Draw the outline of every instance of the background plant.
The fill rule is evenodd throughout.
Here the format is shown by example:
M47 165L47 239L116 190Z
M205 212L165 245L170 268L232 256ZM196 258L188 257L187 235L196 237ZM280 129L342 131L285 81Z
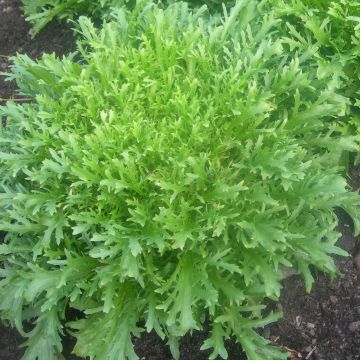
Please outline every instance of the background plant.
M288 38L279 36L279 20L264 10L267 2L238 1L233 9L222 17L209 15L205 8L190 11L185 3L173 4L165 10L151 2L137 6L132 12L120 7L114 14L114 20L97 31L87 17L79 19L83 40L79 41L77 54L58 59L51 54L35 62L25 55L16 56L10 78L17 81L21 93L34 99L31 103L21 105L10 102L0 110L7 118L8 127L1 130L0 146L1 176L0 211L2 219L0 230L8 232L1 247L0 315L28 338L24 359L57 359L62 349L60 334L70 329L77 340L75 354L100 359L136 359L131 338L152 329L162 338L167 339L174 357L179 358L178 341L183 334L201 329L207 321L212 332L202 348L212 348L211 359L228 356L223 341L234 336L250 359L285 359L286 355L268 344L255 330L278 318L280 314L264 315L264 298L279 298L282 265L293 267L304 276L308 292L313 281L309 265L335 275L336 269L330 254L347 255L335 245L339 236L334 207L342 207L353 217L355 233L360 231L359 196L349 191L339 165L342 152L359 148L358 137L345 135L343 129L351 101L333 87L333 71L324 67L320 79L312 58L319 55L316 49L307 56L290 46ZM85 317L66 323L68 309L78 309ZM33 321L34 329L26 334L22 325L24 321Z
M46 25L54 19L62 21L63 20L76 19L82 15L87 15L94 21L99 21L103 18L111 17L112 9L118 7L125 5L130 9L133 9L136 3L141 2L145 3L147 1L141 0L84 0L22 0L26 20L30 22L33 26L33 36L37 35ZM222 3L217 0L190 0L189 3L193 6L200 6L205 4L213 11L218 11L222 12ZM158 3L165 5L176 2L176 0L163 1L159 0ZM235 5L233 1L228 2L228 6Z
M59 20L72 19L76 16L84 15L85 14L92 17L94 19L100 19L103 13L110 12L113 6L121 6L128 3L130 5L131 1L125 0L77 0L23 0L24 11L26 18L33 26L33 37L37 34L50 22L55 18Z

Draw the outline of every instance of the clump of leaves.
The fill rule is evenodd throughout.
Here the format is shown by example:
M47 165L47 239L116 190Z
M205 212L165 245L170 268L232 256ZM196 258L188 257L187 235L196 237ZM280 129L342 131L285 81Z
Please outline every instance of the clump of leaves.
M333 71L332 86L342 94L350 99L349 128L352 133L360 132L359 105L360 73L360 0L341 0L337 1L325 0L270 0L271 9L279 18L283 20L280 32L288 36L288 44L305 54L315 47L317 51L316 56L312 58L318 68L318 77L321 77L323 72ZM360 156L360 149L358 149L358 156Z
M9 103L0 110L7 118L7 127L1 130L0 145L1 176L0 195L1 230L8 232L0 250L3 267L0 271L0 314L28 338L24 359L57 359L62 348L60 335L69 329L77 339L74 353L98 359L137 359L131 338L150 330L168 340L174 358L179 358L178 341L186 333L202 329L207 321L212 331L201 349L213 349L209 359L227 358L224 340L234 337L251 360L286 359L285 354L269 345L255 330L277 319L281 314L262 315L264 298L279 298L283 266L292 267L304 276L308 292L313 282L310 265L335 275L336 269L330 254L347 255L335 245L339 236L334 208L342 207L353 217L355 233L360 231L360 195L349 191L339 163L342 152L359 147L358 138L342 135L342 118L349 105L348 99L337 93L331 85L332 71L316 79L316 68L306 65L308 58L301 56L274 32L279 21L262 11L265 4L250 0L239 0L231 11L222 17L208 15L205 8L191 11L185 3L174 4L164 10L150 2L136 7L133 12L118 8L115 20L96 30L88 18L79 19L83 39L78 44L78 53L59 59L50 54L35 62L24 55L16 56L10 79L15 79L22 93L34 100L28 104ZM66 323L67 309L76 309L84 314L84 318ZM26 334L22 324L31 320L35 328Z
M124 0L48 0L22 0L26 19L28 21L33 25L33 36L37 35L45 26L55 18L59 20L72 19L76 16L84 15L85 14L95 19L100 19L102 14L111 11L110 9L114 6L121 6L129 3L132 1Z

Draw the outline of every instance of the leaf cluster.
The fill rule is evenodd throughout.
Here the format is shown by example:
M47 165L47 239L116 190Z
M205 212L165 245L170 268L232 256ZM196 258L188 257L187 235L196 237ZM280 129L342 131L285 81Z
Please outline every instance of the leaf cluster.
M33 25L32 35L35 36L49 23L55 19L59 21L78 19L79 16L85 15L91 18L93 21L98 22L102 19L107 19L112 16L113 9L122 6L126 6L130 9L134 8L136 4L141 2L146 3L146 0L60 0L22 0L24 12L27 20ZM189 0L189 5L196 7L206 4L212 11L222 11L222 3L217 0ZM159 6L168 5L178 0L158 0L157 3ZM229 1L227 5L230 6L234 5L234 1Z
M280 32L287 35L289 44L303 53L314 47L318 50L312 60L314 66L318 67L318 77L322 77L323 71L333 71L332 84L342 94L350 99L350 107L348 117L347 132L354 134L359 134L360 130L359 104L360 90L360 0L342 0L338 1L322 0L308 0L304 1L294 0L269 0L271 10L281 19L282 23ZM360 153L358 148L358 158Z
M22 0L24 12L27 20L33 25L32 34L34 37L49 23L54 19L61 20L66 20L86 14L94 19L101 19L102 14L110 12L112 7L126 4L130 5L131 1L125 0L77 0Z
M262 11L279 19L282 23L277 29L282 36L287 37L290 45L296 48L305 55L316 48L316 58L312 58L319 69L319 76L324 71L333 71L334 85L341 89L341 93L351 99L352 117L346 129L353 134L360 131L360 123L358 107L359 102L360 70L359 48L360 44L360 0L342 0L338 1L324 0L268 0L264 3L258 0L258 5L262 7ZM81 15L88 15L94 20L112 17L114 8L125 5L132 10L138 1L134 0L104 0L100 1L86 0L23 0L25 14L27 18L33 25L33 32L34 36L45 26L55 18L59 20L76 18ZM204 0L189 0L189 5L195 8L205 4L212 13L222 12L223 7L231 8L235 3L234 1ZM165 6L178 0L158 1Z
M273 347L254 330L278 319L280 314L264 314L264 299L280 297L282 267L292 267L304 276L308 292L313 282L310 266L333 275L337 273L331 254L347 255L334 244L339 237L334 207L341 207L353 218L355 234L360 232L360 196L350 191L342 174L342 153L359 149L359 137L346 131L351 100L334 85L333 66L316 66L322 50L312 44L305 52L299 51L300 40L291 42L281 31L283 23L277 15L267 11L268 1L239 0L231 10L212 15L205 7L193 10L185 3L174 3L165 9L152 2L140 3L130 12L125 6L113 11L113 20L97 30L88 18L81 17L79 21L82 36L76 53L59 59L50 54L35 62L25 55L16 56L9 79L16 79L21 93L33 99L29 104L8 103L0 109L8 124L0 133L0 230L8 233L0 249L0 293L0 317L12 323L27 339L24 360L56 360L62 350L61 335L68 330L77 338L75 354L94 359L137 359L131 339L145 331L154 331L162 338L167 340L174 358L179 358L178 341L182 336L210 324L211 332L201 349L213 349L209 359L227 358L224 341L232 336L241 345L250 360L284 359L288 356ZM83 317L68 323L66 316L70 308L80 311ZM34 322L32 331L24 332L24 321Z

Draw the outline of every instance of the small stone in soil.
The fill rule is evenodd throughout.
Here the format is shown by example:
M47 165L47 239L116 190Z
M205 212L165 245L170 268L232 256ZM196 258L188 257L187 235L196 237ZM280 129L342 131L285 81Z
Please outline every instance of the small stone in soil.
M309 341L310 339L310 338L306 333L302 332L301 331L301 335L305 340Z
M352 322L349 326L349 330L353 332L354 332L360 329L360 321L355 321L357 322Z

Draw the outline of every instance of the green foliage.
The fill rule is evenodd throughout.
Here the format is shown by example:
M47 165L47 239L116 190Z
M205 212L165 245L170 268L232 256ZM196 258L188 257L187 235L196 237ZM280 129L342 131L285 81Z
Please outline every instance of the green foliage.
M85 15L91 18L93 21L98 22L102 19L108 19L112 17L113 10L122 6L126 6L131 10L139 3L146 4L147 0L59 0L22 0L26 20L30 22L33 26L33 36L35 36L49 23L54 19L59 20L63 20L76 19L80 16ZM215 0L189 0L188 2L190 7L199 7L206 5L211 12L218 12L222 13L223 5L229 8L236 4L234 0L223 1ZM178 0L156 0L155 3L160 6L166 6L178 2Z
M263 299L280 297L282 266L293 267L303 275L309 292L313 281L309 265L335 275L336 269L330 254L347 255L335 245L339 236L334 208L342 207L353 217L355 233L360 233L360 196L349 191L339 166L343 152L358 150L359 137L346 135L344 122L351 103L334 85L332 67L317 68L310 59L320 56L320 50L311 45L305 55L278 33L283 23L264 10L267 3L241 0L223 17L209 15L205 8L191 11L185 3L175 3L164 10L150 2L136 6L133 12L120 8L114 12L114 20L98 31L86 17L79 18L83 38L78 44L78 53L59 59L51 54L35 62L25 55L16 56L10 78L17 81L21 93L34 99L31 103L21 105L9 102L0 109L8 124L0 135L0 198L1 230L7 232L4 244L0 245L0 258L4 265L0 272L0 315L24 334L22 321L33 320L34 328L27 336L25 360L57 359L62 349L60 335L70 329L77 340L75 354L98 359L137 359L131 337L153 329L161 338L167 339L174 358L179 357L178 340L183 334L201 329L207 321L211 327L211 335L201 348L213 350L210 359L228 357L223 341L234 336L251 360L285 359L286 355L273 347L254 330L278 319L280 314L264 315ZM82 311L84 318L66 323L66 312L70 308Z
M296 48L302 53L307 53L308 49L316 47L318 51L314 59L319 70L317 75L321 77L324 70L333 72L333 80L332 85L337 88L339 92L350 99L349 131L353 134L360 134L359 102L360 90L360 0L341 0L337 1L325 0L270 0L271 9L283 22L280 32L288 35L288 41L290 45ZM357 150L359 159L360 150Z
M110 12L112 7L117 6L121 6L125 4L129 4L132 0L55 0L22 0L26 19L28 21L33 24L33 37L37 34L50 22L55 18L59 20L71 19L82 14L87 14L95 19L99 19L103 13Z
M63 0L22 0L24 11L26 18L33 26L33 36L35 36L50 22L54 19L61 20L65 20L77 18L82 15L86 15L97 21L103 18L111 17L112 9L126 5L129 9L133 9L137 2L141 2L146 3L147 0ZM222 3L217 0L189 0L189 3L193 6L200 6L206 4L212 11L222 11ZM178 0L158 0L159 3L166 4L170 4L175 2ZM229 6L235 3L232 1L228 1Z
M310 49L318 48L317 57L312 59L318 63L320 77L325 67L327 73L332 68L336 85L343 95L350 98L352 107L357 106L359 99L360 77L360 0L342 0L338 1L324 0L268 0L264 3L257 0L257 4L261 7L263 12L282 20L282 25L278 27L278 32L288 38L289 45L296 48L306 56ZM34 36L54 18L67 19L84 14L96 19L103 17L110 17L114 8L125 4L132 9L139 0L104 0L100 1L70 0L23 0L26 17L34 26ZM190 6L198 6L205 5L213 12L222 12L223 2L218 0L189 0ZM360 133L360 121L356 115L353 125ZM234 1L223 1L228 8L234 5ZM178 0L159 1L165 4L171 4Z

